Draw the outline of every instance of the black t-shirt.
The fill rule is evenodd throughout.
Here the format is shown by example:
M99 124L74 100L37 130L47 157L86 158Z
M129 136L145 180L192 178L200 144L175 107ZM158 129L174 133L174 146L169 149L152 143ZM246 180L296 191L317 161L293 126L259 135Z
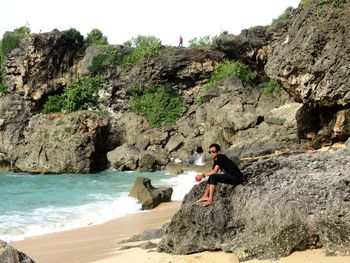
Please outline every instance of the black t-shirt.
M237 165L225 155L223 154L218 154L217 158L215 161L214 159L213 170L215 166L218 165L220 169L224 171L227 174L239 177L240 178L242 178L242 173L239 169Z

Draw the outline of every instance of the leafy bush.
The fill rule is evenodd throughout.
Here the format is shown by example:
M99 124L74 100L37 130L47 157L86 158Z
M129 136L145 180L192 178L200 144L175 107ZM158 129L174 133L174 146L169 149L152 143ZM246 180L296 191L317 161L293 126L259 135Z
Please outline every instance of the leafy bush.
M49 96L47 101L44 105L43 111L46 113L65 111L70 112L87 109L88 107L95 106L99 103L98 90L105 84L106 80L101 77L84 77L80 79L70 83L65 87L64 91L61 95Z
M267 95L277 95L281 93L282 89L282 88L276 80L272 80L272 78L265 87L264 90L264 94Z
M0 94L5 93L9 92L8 91L8 87L4 84L1 82L0 83Z
M249 67L241 62L237 61L230 61L226 60L215 68L214 72L208 83L204 86L205 90L209 90L219 83L221 80L234 76L240 79L245 82L248 82L254 80L256 76L255 75L249 68Z
M195 37L192 39L188 41L189 45L189 47L195 47L206 48L210 48L212 46L213 42L213 38L208 35L200 37L199 38Z
M196 102L200 105L201 105L205 103L205 98L202 96L198 96L196 100Z
M139 36L124 43L125 46L133 47L135 49L131 53L125 56L119 57L116 58L116 64L126 69L129 69L136 65L137 62L144 58L148 58L153 56L158 55L163 48L161 41L157 38L153 36Z
M95 28L91 30L90 33L87 34L86 41L88 44L97 45L108 45L108 41L106 35L105 37L101 31L101 30Z
M71 38L75 40L75 41L78 45L82 45L84 40L84 38L79 31L74 28L70 28L70 29L65 31Z
M307 5L311 3L313 1L317 1L316 3L323 5L326 4L333 4L333 6L337 8L342 6L344 4L350 1L348 0L303 0L301 1L302 5Z
M274 19L273 20L270 26L274 28L279 26L280 25L288 22L292 20L293 14L292 16L293 7L289 6L291 7L287 7L285 10L278 18Z
M92 60L91 64L88 69L93 74L97 73L97 72L104 64L104 63L110 59L111 55L107 53L102 53L97 55L92 59Z
M2 59L14 49L19 47L21 40L30 34L30 30L27 26L23 26L18 28L17 28L12 31L6 31L3 36L3 38L1 44L1 55Z
M132 98L130 104L130 109L142 116L145 116L148 120L152 128L160 127L167 124L175 124L178 119L180 118L181 114L185 109L185 104L180 96L173 90L169 88L159 85L154 85L145 90L144 92L138 89L134 89Z

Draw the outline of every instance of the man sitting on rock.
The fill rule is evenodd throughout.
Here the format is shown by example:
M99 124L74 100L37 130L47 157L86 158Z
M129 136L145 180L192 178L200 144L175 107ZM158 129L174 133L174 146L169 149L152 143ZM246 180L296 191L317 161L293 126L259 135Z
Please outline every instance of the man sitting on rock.
M235 163L231 160L225 155L220 153L220 146L217 144L212 144L209 148L209 152L210 156L214 161L213 167L211 171L207 172L208 173L197 174L195 178L198 183L204 178L208 176L208 181L203 196L197 202L204 202L203 206L208 206L214 204L214 194L217 183L224 183L234 185L238 185L242 183L243 175ZM223 170L225 174L218 174L219 169Z

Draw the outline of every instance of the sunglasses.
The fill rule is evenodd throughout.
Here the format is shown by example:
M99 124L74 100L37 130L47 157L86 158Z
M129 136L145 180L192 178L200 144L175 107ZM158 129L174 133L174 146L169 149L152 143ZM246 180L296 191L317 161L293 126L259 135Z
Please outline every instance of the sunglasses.
M208 153L210 154L218 152L216 151L209 151Z

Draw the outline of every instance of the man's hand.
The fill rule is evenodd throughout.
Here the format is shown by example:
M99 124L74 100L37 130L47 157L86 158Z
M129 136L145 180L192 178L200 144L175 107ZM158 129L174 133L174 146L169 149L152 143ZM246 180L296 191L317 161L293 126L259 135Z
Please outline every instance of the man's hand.
M195 178L196 181L199 182L201 181L203 177L202 174L197 174Z

